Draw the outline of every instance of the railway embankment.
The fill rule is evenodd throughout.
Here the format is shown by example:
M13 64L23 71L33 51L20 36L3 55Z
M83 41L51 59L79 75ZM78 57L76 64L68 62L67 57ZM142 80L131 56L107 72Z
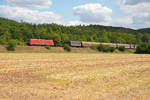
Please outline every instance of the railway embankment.
M57 53L62 52L68 52L66 51L65 51L63 47L51 47L50 49L46 49L45 46L16 46L14 53L15 52L59 52ZM80 48L72 47L71 49L73 50L70 52L94 52L92 53L96 52L98 52L89 48ZM0 52L7 52L7 48L5 47L8 47L4 45L0 45Z

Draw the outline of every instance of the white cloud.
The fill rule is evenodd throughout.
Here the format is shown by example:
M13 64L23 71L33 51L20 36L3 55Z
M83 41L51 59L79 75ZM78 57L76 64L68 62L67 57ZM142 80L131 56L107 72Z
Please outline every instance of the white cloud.
M138 28L149 27L150 25L150 0L120 0L120 6L121 10L127 14L127 16L114 18L111 17L112 11L113 10L109 8L98 3L81 5L74 7L73 6L73 10L74 14L80 18L80 20L70 21L66 22L60 21L60 16L50 11L40 11L39 9L49 8L52 3L51 0L5 0L7 3L7 5L0 5L0 17L3 17L11 19L18 21L22 20L26 22L33 23L41 24L42 23L56 23L66 25L86 25L93 24L108 25L121 26L133 28ZM38 8L37 10L33 10L30 8Z
M135 5L141 3L143 3L150 2L150 0L124 0L123 3L127 5Z
M76 20L72 21L64 22L59 23L66 26L72 26L83 25L87 25L89 24Z
M85 23L96 23L94 24L99 23L103 23L107 22L111 20L111 16L110 16L112 12L112 10L110 8L101 6L101 4L97 3L93 4L88 4L77 6L73 8L74 14L80 17L80 21L84 22Z
M3 17L16 20L17 21L23 20L23 21L31 23L35 23L39 24L46 23L55 23L59 22L60 18L60 16L52 12L41 12L37 10L31 10L26 8L14 7L8 6L2 5L4 6L0 6L0 16Z
M132 17L128 16L127 17L123 17L113 18L113 21L112 19L111 24L117 26L115 25L119 26L123 26L123 25L127 27L129 25L133 23Z
M150 27L148 26L150 22L150 8L149 4L150 6L150 1L148 0L129 0L131 1L127 0L124 0L124 2L121 2L120 5L121 10L126 13L130 15L131 18L132 16L132 21L134 22L130 23L130 27L131 26L135 28L141 28Z
M139 14L138 15L140 14L141 15L145 14L144 15L146 14L144 13L150 13L150 5L149 7L150 3L138 3L140 4L132 5L128 5L122 4L121 6L121 10L122 10L127 13L131 13L135 15Z
M52 3L51 0L7 0L5 1L9 4L8 5L17 7L21 7L32 8L48 8L51 4Z

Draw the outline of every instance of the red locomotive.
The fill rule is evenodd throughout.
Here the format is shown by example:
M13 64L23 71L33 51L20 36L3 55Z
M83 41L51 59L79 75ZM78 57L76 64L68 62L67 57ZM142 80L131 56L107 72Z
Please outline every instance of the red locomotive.
M50 46L54 46L54 41L53 40L49 40L39 39L29 39L27 43L29 44L27 45L35 45L46 46L46 45Z

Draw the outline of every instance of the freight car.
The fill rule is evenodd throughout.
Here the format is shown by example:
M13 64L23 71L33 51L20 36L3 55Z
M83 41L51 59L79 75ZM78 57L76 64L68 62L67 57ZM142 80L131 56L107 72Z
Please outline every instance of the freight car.
M123 46L127 49L135 49L136 47L136 45L130 44L125 44L113 43L109 43L95 42L81 42L83 48L84 47L88 47L100 45L108 45L113 47L118 48L121 46Z
M81 42L82 46L83 47L87 47L96 46L102 44L99 42Z
M49 40L39 39L29 39L27 43L29 45L43 46L54 46L54 41L53 40Z
M73 47L82 47L82 42L78 41L69 41L65 42L65 43Z

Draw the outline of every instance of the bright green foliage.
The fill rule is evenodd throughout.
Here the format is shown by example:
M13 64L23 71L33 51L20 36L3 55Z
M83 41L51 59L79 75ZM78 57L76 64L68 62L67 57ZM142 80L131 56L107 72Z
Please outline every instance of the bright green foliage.
M46 49L50 50L51 48L51 46L45 46Z
M90 48L94 50L98 50L98 46L91 46Z
M86 26L82 25L76 26L65 26L54 24L31 24L23 22L20 23L15 21L2 18L0 18L0 44L8 44L8 41L12 39L16 40L18 45L25 45L28 39L32 38L41 39L50 39L54 40L55 44L58 45L64 45L62 44L69 40L76 41L80 41L99 42L105 42L110 43L108 42L115 43L121 43L136 44L146 42L144 43L150 42L150 33L147 29L147 31L135 30L127 28L117 27L106 26L98 25L90 25Z

